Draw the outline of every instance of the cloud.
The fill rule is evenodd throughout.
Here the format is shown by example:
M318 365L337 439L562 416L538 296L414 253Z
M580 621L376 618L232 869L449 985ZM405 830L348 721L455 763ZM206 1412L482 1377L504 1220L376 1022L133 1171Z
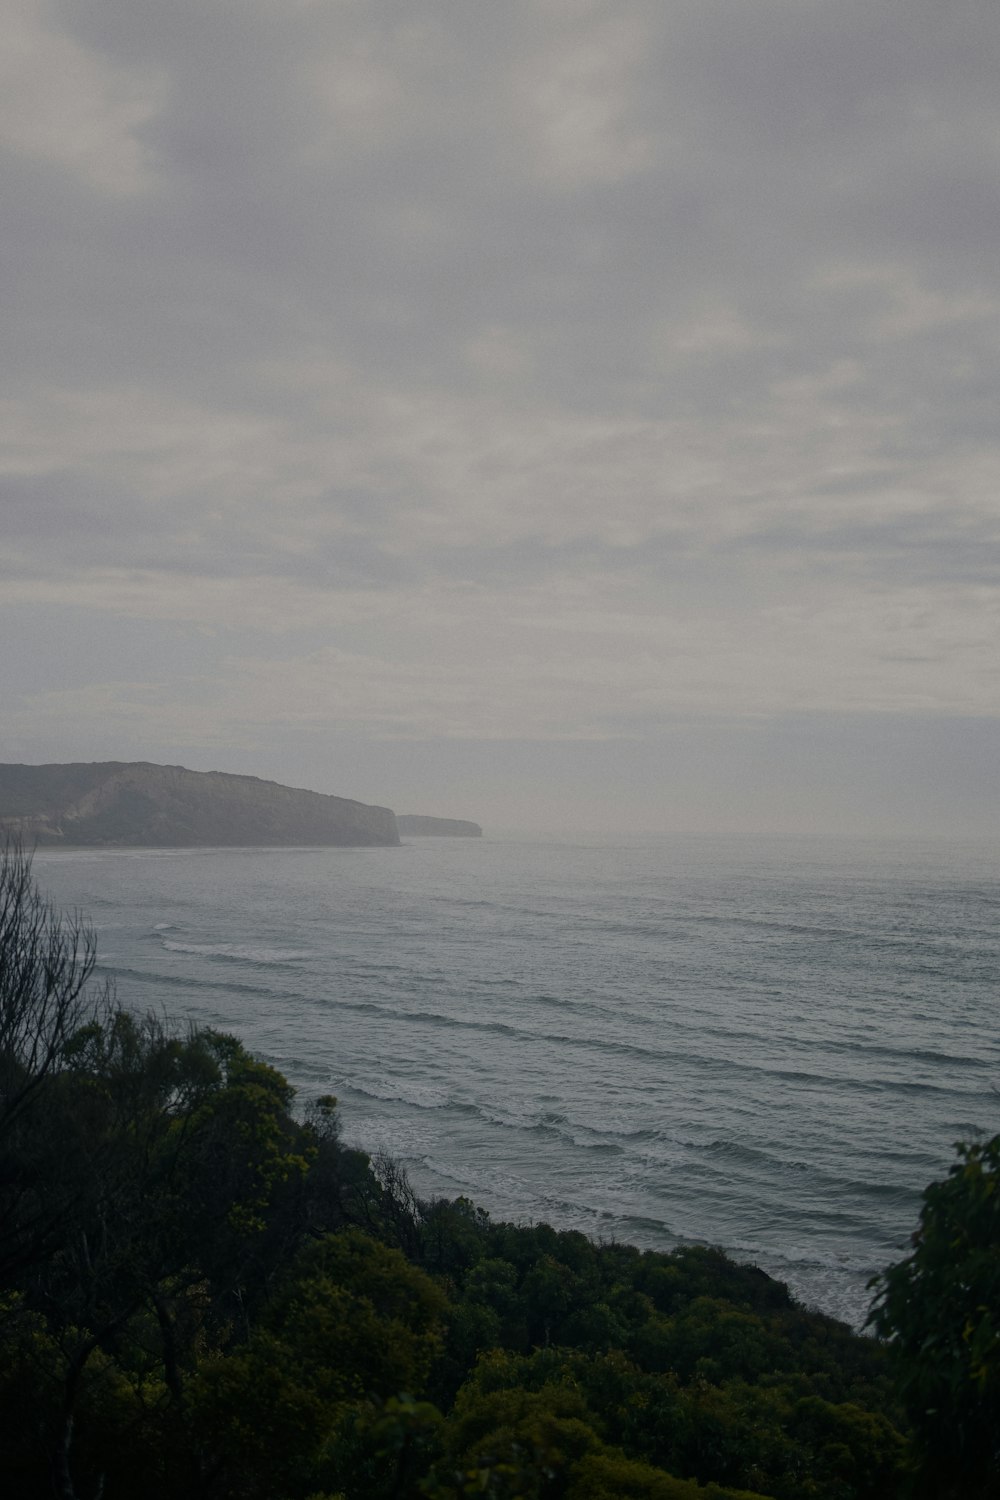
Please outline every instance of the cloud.
M1000 292L996 277L997 38L978 5L761 3L740 7L717 0L552 0L490 8L443 0L279 4L274 0L78 0L71 6L10 0L13 70L1 109L7 359L0 389L0 607L20 618L66 618L101 642L102 664L65 700L54 647L39 636L18 679L18 734L80 714L98 724L148 723L164 743L266 738L284 722L351 723L360 735L592 741L661 733L670 716L997 714L997 411ZM158 643L155 706L107 622L142 625Z
M59 30L58 12L43 0L6 0L4 11L4 45L0 62L0 148L36 163L56 167L102 193L115 195L140 193L152 185L153 165L141 132L166 103L163 79L153 72L136 73L120 68Z
M539 13L555 22L546 41L514 70L513 86L516 110L542 183L557 190L570 190L628 179L650 167L653 160L653 143L632 118L638 92L637 81L647 40L647 30L634 12L611 16L593 6L542 6Z

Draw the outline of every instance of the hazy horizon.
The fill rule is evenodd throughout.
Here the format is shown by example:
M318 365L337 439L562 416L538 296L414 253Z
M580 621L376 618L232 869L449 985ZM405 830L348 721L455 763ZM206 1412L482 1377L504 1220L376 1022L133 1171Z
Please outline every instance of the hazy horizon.
M1000 376L999 19L975 1L821 5L812 0L535 0L487 9L458 0L242 0L1 0L6 44L0 100L0 179L5 201L0 563L0 762L145 760L248 774L394 808L560 832L752 832L994 837L1000 832Z

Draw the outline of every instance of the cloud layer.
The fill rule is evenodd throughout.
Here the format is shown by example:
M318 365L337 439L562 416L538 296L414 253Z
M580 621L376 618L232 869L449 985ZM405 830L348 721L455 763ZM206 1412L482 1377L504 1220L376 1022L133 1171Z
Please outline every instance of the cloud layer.
M135 751L290 776L351 793L310 749L288 769L288 744L346 735L358 744L450 741L471 785L476 745L661 745L683 725L716 723L723 738L765 721L994 723L1000 718L1000 505L998 491L1000 29L983 5L805 0L516 0L494 8L453 0L3 0L7 47L0 110L6 356L0 400L0 609L4 631L5 759L65 759Z

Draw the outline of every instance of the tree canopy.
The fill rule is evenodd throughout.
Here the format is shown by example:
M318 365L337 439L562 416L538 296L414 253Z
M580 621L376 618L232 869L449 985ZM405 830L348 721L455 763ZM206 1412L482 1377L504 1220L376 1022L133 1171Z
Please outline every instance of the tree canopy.
M945 1179L928 1187L910 1255L884 1272L877 1282L878 1297L872 1320L877 1331L890 1342L902 1398L912 1424L922 1492L944 1500L951 1496L985 1500L1000 1493L1000 1135L986 1142L958 1145L958 1159Z

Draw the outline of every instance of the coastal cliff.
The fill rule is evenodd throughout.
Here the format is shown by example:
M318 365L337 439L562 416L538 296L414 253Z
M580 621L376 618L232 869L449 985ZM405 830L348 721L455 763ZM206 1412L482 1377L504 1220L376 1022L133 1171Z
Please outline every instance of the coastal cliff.
M420 815L397 815L396 821L400 836L421 836L482 837L482 827L472 821Z
M18 837L24 844L145 847L233 846L388 846L400 843L395 817L391 809L285 786L253 777L144 763L109 762L41 765L0 765L0 837Z

